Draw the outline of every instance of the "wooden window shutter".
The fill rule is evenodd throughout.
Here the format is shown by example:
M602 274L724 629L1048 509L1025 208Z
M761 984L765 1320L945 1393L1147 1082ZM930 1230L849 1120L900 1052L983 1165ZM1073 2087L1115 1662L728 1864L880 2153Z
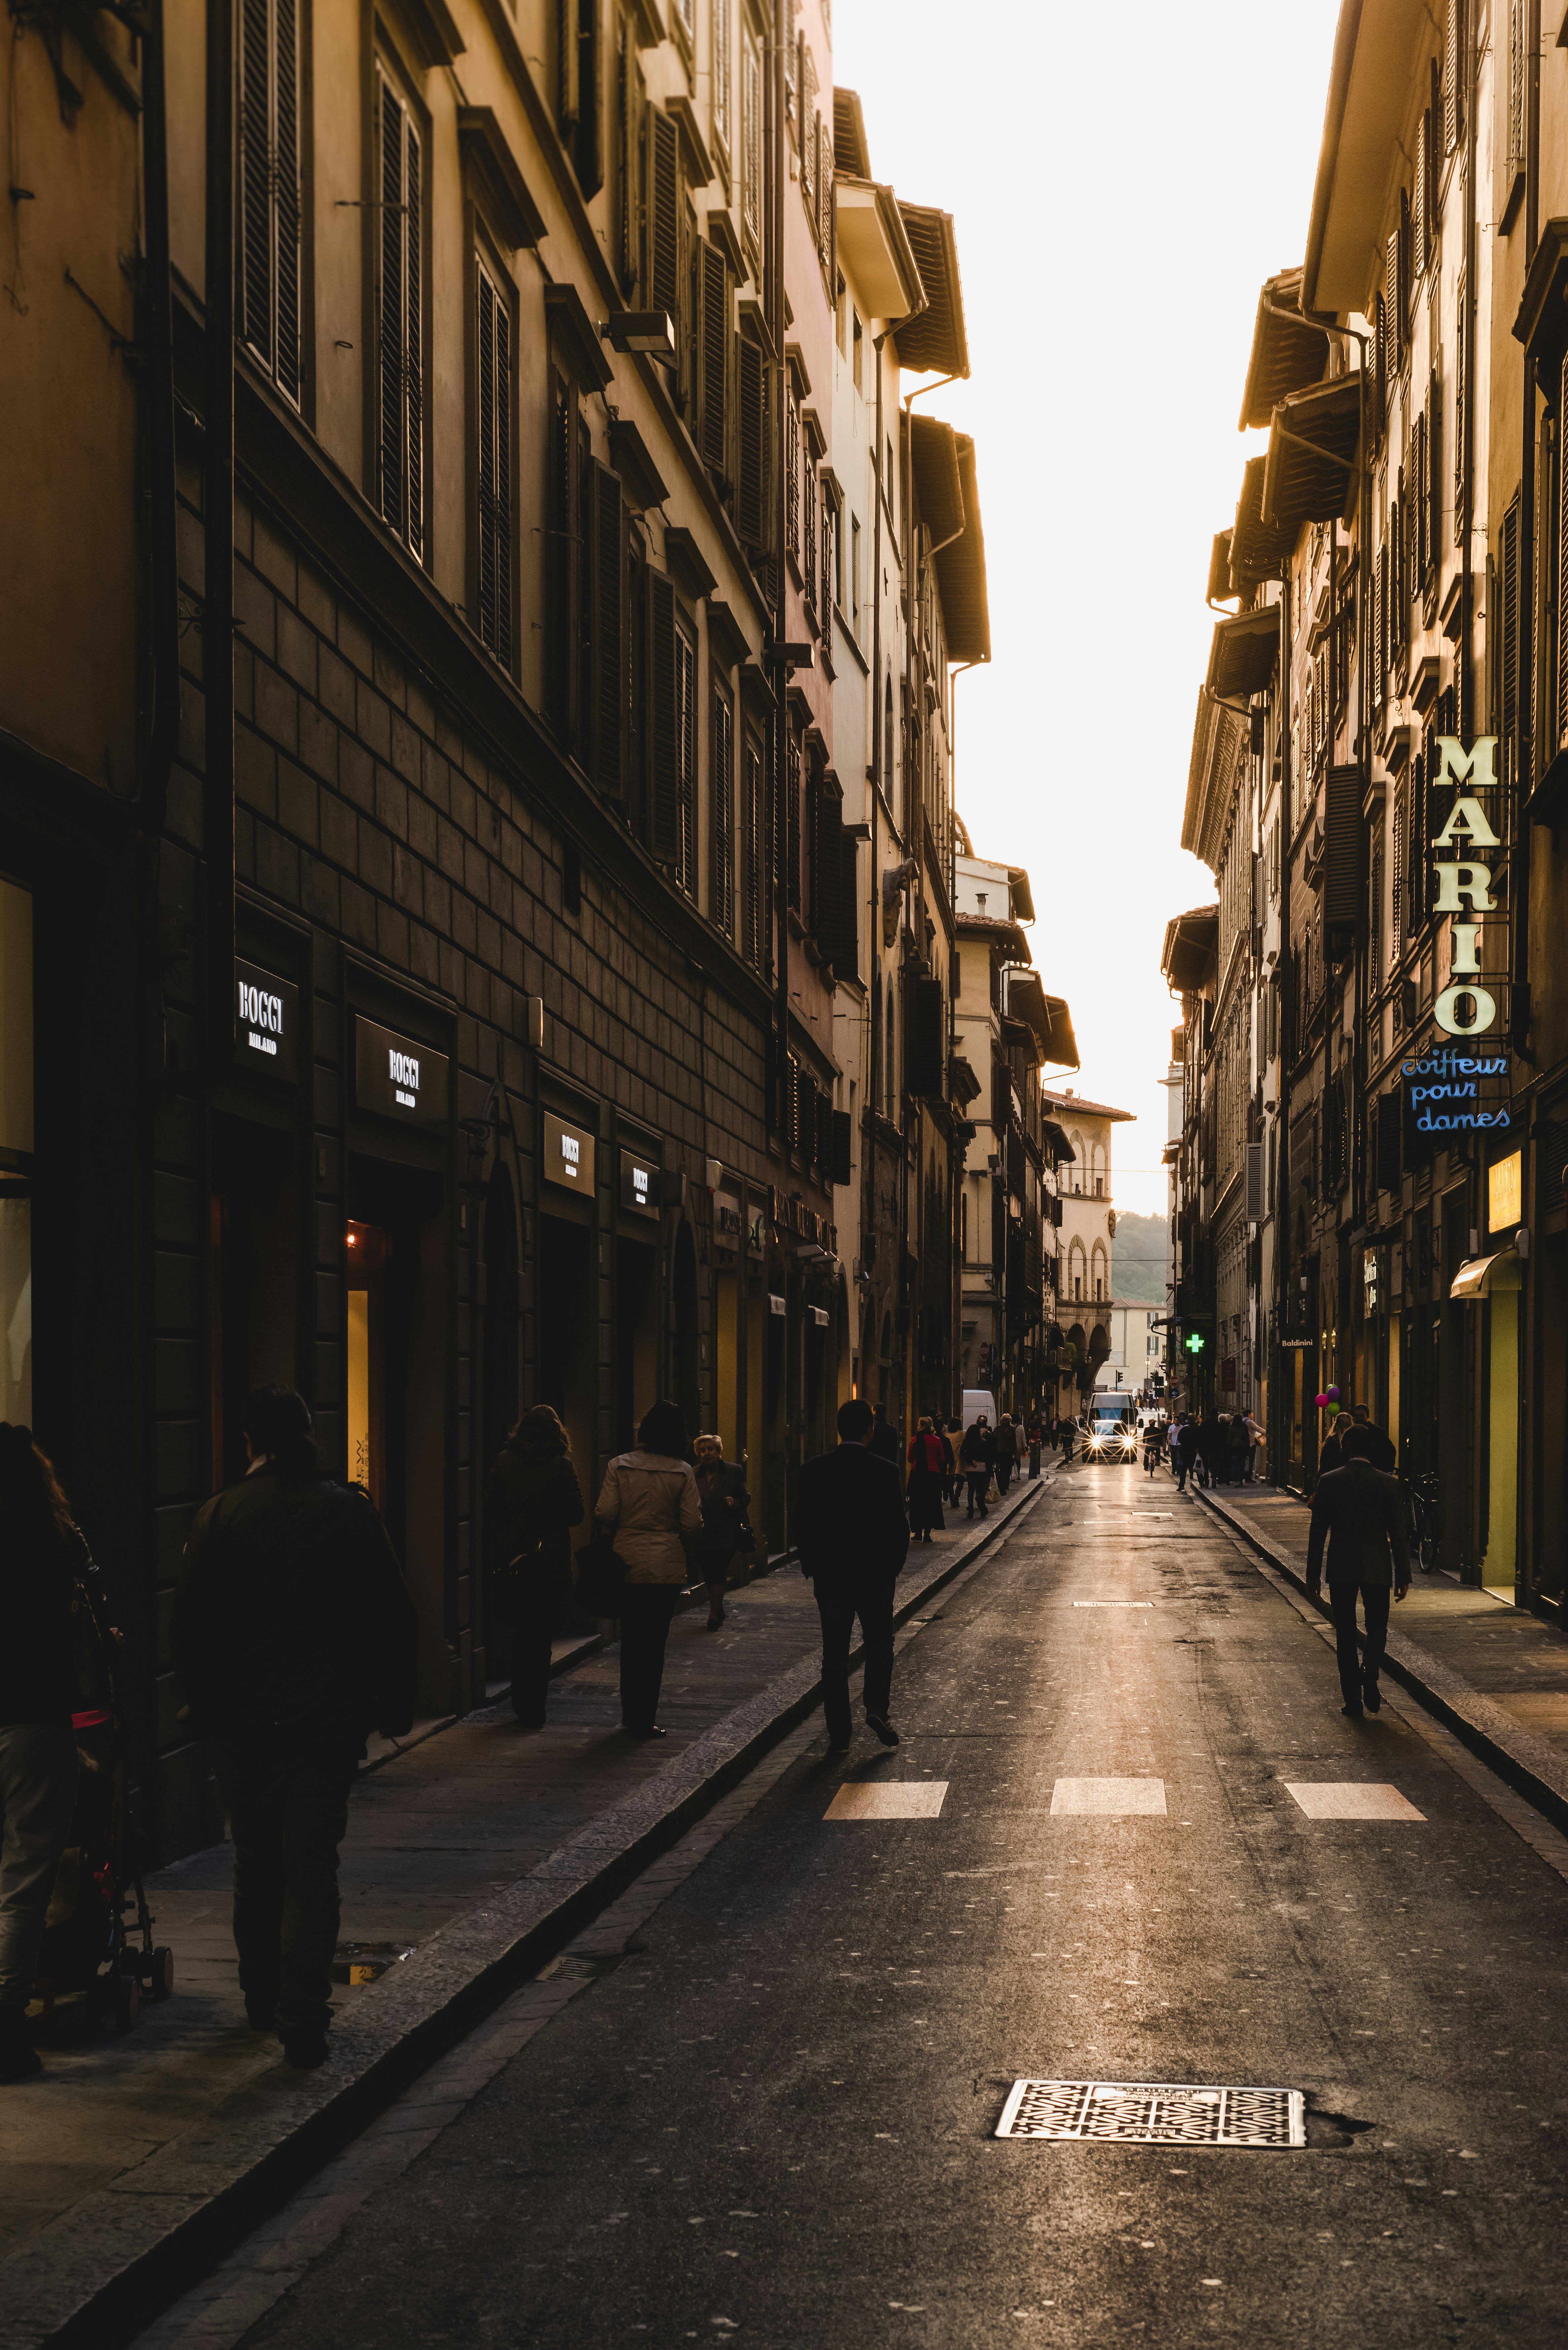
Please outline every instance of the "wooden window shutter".
M1505 512L1501 527L1500 546L1501 587L1500 726L1504 750L1504 779L1511 790L1516 782L1519 665L1519 554L1520 505L1517 496Z
M575 390L558 372L552 372L548 496L546 621L549 633L550 714L558 733L569 743L576 727L576 646L580 564L577 406Z
M1459 282L1458 328L1454 339L1454 445L1452 464L1454 544L1461 544L1463 533L1464 456L1466 429L1465 404L1467 394L1465 372L1465 338L1464 324L1467 297L1463 276Z
M1463 95L1460 85L1462 49L1462 0L1447 0L1443 78L1443 114L1445 151L1454 151L1463 128Z
M678 625L674 630L675 710L679 840L677 876L680 888L689 896L697 896L697 853L695 645L683 628Z
M1397 273L1397 305L1398 327L1401 353L1410 339L1411 255L1411 213L1409 191L1401 188L1399 204Z
M651 743L651 786L649 795L649 847L655 859L662 863L677 865L680 852L680 760L676 689L676 634L674 586L666 575L650 571L648 577L649 601Z
M754 244L760 244L762 229L762 95L760 54L756 42L748 30L743 32L742 98L742 224Z
M764 825L763 758L757 743L748 734L743 750L741 823L742 951L746 961L754 967L761 966L763 929L763 847Z
M617 185L619 247L618 266L620 288L628 307L634 307L641 276L641 203L640 168L643 151L644 86L628 24L623 16L618 36L616 101Z
M418 132L410 117L405 123L404 307L405 344L403 360L405 385L404 445L407 489L406 540L416 557L422 556L423 530L422 276L421 201L422 149Z
M477 269L478 313L478 510L476 519L478 548L478 634L497 660L509 666L512 652L510 425L512 410L510 313L489 271L481 264Z
M593 617L594 651L593 776L600 791L619 797L625 787L625 719L628 675L625 576L625 536L620 483L614 472L594 459Z
M728 468L728 357L731 340L728 266L722 252L710 242L701 244L701 442L703 463L716 476L725 477Z
M649 286L651 306L678 322L680 314L678 133L673 120L659 108L648 109L648 156Z
M1387 667L1386 632L1386 607L1388 570L1388 548L1386 543L1379 548L1374 580L1374 605L1372 636L1373 698L1375 704L1380 705L1383 698L1385 674Z
M403 366L406 339L403 276L403 132L405 111L392 87L383 79L380 88L380 210L379 217L379 453L380 508L384 521L401 536L406 531L405 425Z
M798 405L792 394L788 400L786 463L786 546L788 553L799 560L800 549L800 505L801 429Z
M764 541L766 438L765 369L763 355L755 345L742 338L738 346L739 452L736 526L743 546L759 549Z
M726 695L716 691L713 702L712 785L712 866L711 918L726 939L734 935L734 806L733 713Z
M1382 294L1374 296L1371 359L1371 392L1372 434L1375 441L1381 436L1386 411L1387 397L1387 370L1385 332L1385 308Z
M1443 385L1435 366L1427 396L1427 495L1432 503L1432 512L1427 519L1427 569L1437 571L1443 548Z
M817 569L818 533L816 511L817 482L814 464L808 459L804 469L803 494L802 555L805 599L815 610L817 605Z
M300 99L297 0L240 0L237 125L239 142L238 297L240 334L290 401L297 406L300 386L300 251L299 119Z
M786 879L789 906L798 912L803 909L802 841L801 831L801 759L792 729L788 738L784 761L783 788L785 795L786 837L784 845L786 862Z
M1414 234L1413 272L1417 281L1424 273L1427 263L1427 230L1429 214L1428 184L1430 112L1424 112L1417 121L1412 206Z
M801 99L798 120L798 138L802 197L815 233L816 213L816 160L814 122L816 80L813 57L803 37L801 44Z
M1555 747L1561 748L1568 733L1568 544L1564 543L1563 523L1568 520L1568 350L1561 362L1555 445L1559 538L1556 626L1556 651Z
M1390 383L1398 371L1400 356L1399 265L1399 233L1397 226L1388 235L1386 251L1383 299L1386 366Z
M1522 162L1524 149L1523 132L1525 68L1525 0L1508 0L1508 159L1511 166L1517 166Z
M1415 419L1414 445L1415 558L1411 583L1412 594L1419 593L1427 569L1427 536L1429 511L1429 490L1427 463L1427 419L1424 411Z

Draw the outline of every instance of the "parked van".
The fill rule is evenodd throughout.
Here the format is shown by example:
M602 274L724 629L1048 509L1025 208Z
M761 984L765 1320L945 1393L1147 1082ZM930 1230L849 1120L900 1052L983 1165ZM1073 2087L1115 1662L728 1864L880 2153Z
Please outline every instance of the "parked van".
M983 1414L992 1430L996 1429L998 1418L993 1392L979 1389L964 1389L961 1395L961 1414L962 1429L966 1433Z

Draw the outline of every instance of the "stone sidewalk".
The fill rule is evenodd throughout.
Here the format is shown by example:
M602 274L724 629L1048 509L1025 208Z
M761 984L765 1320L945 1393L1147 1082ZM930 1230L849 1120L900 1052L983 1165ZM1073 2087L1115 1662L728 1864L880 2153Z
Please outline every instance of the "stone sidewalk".
M1446 1574L1415 1569L1407 1597L1392 1607L1386 1666L1390 1673L1559 1828L1568 1830L1568 1643L1557 1629L1490 1589L1462 1586ZM1303 1592L1311 1511L1298 1495L1282 1487L1253 1485L1210 1487L1198 1500L1231 1526Z
M701 1603L675 1617L659 1708L667 1740L637 1743L619 1731L618 1647L588 1644L552 1682L546 1729L524 1731L504 1701L462 1718L360 1771L342 1856L342 1944L391 1945L411 1953L366 1986L338 1989L332 2057L320 2074L298 2076L244 2022L228 1918L231 1847L220 1845L154 1875L147 1887L158 1939L174 1950L176 1990L125 2038L47 2048L44 2078L5 2091L7 2129L0 2148L0 2345L109 2339L143 2295L126 2280L141 2264L154 2305L167 2268L161 2242L196 2226L213 2197L229 2197L234 2226L254 2223L248 2182L310 2166L382 2103L562 1941L818 1700L819 1626L810 1585L786 1559L729 1596L726 1626L711 1635ZM1017 1487L978 1525L949 1512L947 1530L912 1551L898 1586L898 1617L907 1617L1054 1481L1052 1473ZM203 2251L225 2230L198 2227Z

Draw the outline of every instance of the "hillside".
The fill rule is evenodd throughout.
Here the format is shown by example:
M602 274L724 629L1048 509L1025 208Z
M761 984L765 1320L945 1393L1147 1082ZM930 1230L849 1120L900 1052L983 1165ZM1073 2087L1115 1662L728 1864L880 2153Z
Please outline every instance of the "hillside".
M1112 1244L1112 1295L1116 1301L1164 1304L1166 1298L1167 1222L1163 1216L1117 1212L1116 1229Z

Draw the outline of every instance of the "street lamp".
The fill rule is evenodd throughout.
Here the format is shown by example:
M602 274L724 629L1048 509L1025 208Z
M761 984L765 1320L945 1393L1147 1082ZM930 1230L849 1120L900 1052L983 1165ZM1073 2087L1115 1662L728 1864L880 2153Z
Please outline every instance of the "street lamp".
M674 328L669 314L663 311L618 311L599 328L600 334L618 352L645 354L671 368L678 363Z

